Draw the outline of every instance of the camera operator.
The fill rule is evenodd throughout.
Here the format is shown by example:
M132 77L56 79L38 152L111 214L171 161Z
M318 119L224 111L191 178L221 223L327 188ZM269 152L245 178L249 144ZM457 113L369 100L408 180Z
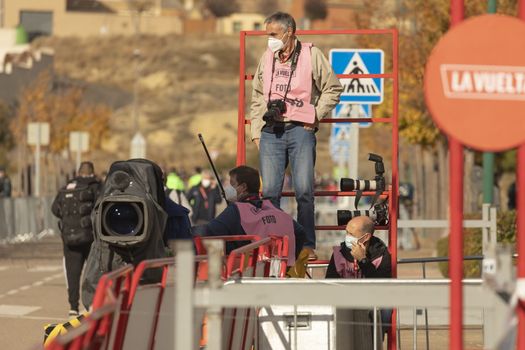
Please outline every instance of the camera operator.
M300 42L295 36L296 26L294 18L289 14L278 12L265 19L268 38L268 48L261 59L254 77L251 108L251 138L260 150L260 164L263 182L263 196L270 198L275 206L279 207L284 176L288 161L291 165L292 177L298 209L298 222L306 229L306 238L305 247L309 247L309 258L314 261L317 257L314 250L316 245L314 211L314 172L316 139L315 133L318 129L320 120L327 116L339 101L339 96L343 89L330 64L321 51L309 43Z
M346 232L345 241L338 246L334 247L325 278L391 278L391 257L387 247L382 240L374 236L374 223L371 218L364 216L357 216L350 220L346 227ZM350 349L373 349L373 310L351 310L350 316L354 325L351 326L353 334L352 340L352 344L348 344ZM383 326L383 334L385 333L391 321L392 310L386 309L380 309L381 319Z
M126 161L119 161L112 164L109 171L100 196L95 204L91 218L94 226L94 242L89 253L82 289L82 300L86 309L92 304L94 293L99 280L104 273L117 269L123 265L130 264L135 266L143 260L166 257L168 253L166 245L169 239L191 239L190 226L188 215L188 210L176 204L167 197L163 188L163 175L159 166L151 161L143 159L133 159ZM160 277L159 271L153 270L146 273L143 282L156 282Z
M230 170L230 185L225 187L226 197L231 204L216 218L210 221L207 225L194 228L194 234L202 236L213 236L254 234L264 238L271 234L289 237L289 253L288 266L293 265L303 246L305 235L304 229L289 215L276 207L268 200L264 200L259 197L260 180L259 173L256 169L246 166L240 166ZM228 252L248 242L228 242L226 247Z

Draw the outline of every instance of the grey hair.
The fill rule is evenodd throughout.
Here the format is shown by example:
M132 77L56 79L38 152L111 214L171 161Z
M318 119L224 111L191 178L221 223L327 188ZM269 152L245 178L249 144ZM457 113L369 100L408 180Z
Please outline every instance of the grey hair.
M276 12L265 19L264 24L275 23L279 23L284 30L286 31L288 28L292 28L292 33L295 33L296 29L296 23L294 19L290 14L282 12Z

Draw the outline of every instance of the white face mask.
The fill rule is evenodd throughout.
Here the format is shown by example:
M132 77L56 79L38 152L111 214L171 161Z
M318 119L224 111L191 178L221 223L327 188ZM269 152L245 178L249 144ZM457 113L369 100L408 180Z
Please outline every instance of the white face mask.
M274 53L280 50L284 47L285 43L280 39L275 38L273 37L269 37L268 40L268 46L273 53L274 51Z
M360 239L364 237L364 234L362 237L358 238L355 237L349 234L346 234L345 239L345 244L350 250L354 242L356 245Z
M273 53L274 51L274 53L280 50L284 45L283 41L279 39L277 39L273 37L269 37L268 40L268 46Z
M207 179L202 179L201 183L203 187L208 188L211 184L211 180Z
M224 187L224 188L226 199L227 201L232 202L236 202L237 200L237 192L233 186L229 185L228 185Z

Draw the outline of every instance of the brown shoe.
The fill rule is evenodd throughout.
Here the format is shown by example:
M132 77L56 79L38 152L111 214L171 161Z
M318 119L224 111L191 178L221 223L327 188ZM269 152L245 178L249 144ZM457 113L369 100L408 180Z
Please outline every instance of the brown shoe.
M308 251L308 261L318 260L318 258L315 252L312 248L308 248L308 247L304 249Z

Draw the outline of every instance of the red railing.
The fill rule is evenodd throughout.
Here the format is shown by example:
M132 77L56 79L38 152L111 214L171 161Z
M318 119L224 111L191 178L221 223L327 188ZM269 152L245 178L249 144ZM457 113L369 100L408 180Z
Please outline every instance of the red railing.
M391 151L392 169L391 186L388 191L384 192L381 197L388 198L389 210L389 224L385 227L379 227L375 229L388 229L389 249L391 253L392 269L392 277L397 278L397 226L398 204L398 189L399 185L398 172L398 152L399 146L398 121L399 86L398 63L398 33L396 29L363 29L361 30L314 30L310 31L298 30L297 34L302 36L319 35L382 35L391 37L392 53L392 71L381 74L338 74L338 78L377 78L390 79L392 83L392 104L393 108L391 118L360 118L356 119L350 118L326 118L320 121L324 123L359 122L386 123L391 125L392 150ZM246 161L246 137L245 126L250 123L246 119L245 105L246 101L246 81L253 80L254 74L246 72L246 37L251 36L263 36L268 35L263 31L240 31L239 93L238 98L238 128L237 151L237 165L244 165ZM314 196L355 196L355 192L325 191L316 191ZM393 320L388 342L390 350L396 348L395 316L394 312ZM316 227L317 230L338 230L343 228L339 226L325 225ZM292 192L285 192L282 196L293 196ZM368 196L375 195L375 193L363 193Z

